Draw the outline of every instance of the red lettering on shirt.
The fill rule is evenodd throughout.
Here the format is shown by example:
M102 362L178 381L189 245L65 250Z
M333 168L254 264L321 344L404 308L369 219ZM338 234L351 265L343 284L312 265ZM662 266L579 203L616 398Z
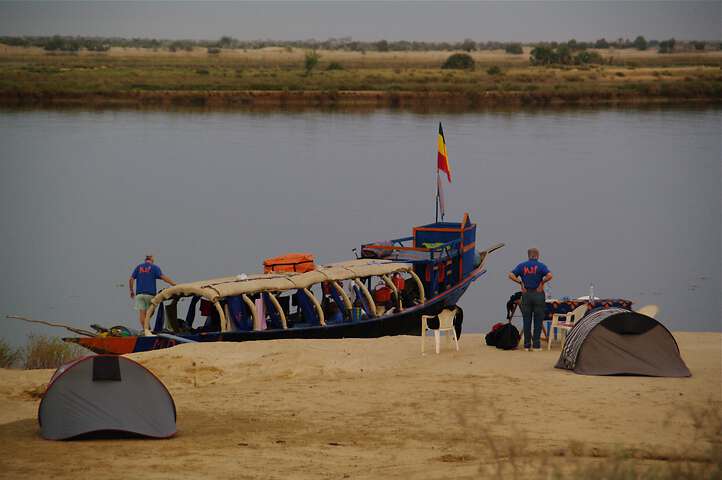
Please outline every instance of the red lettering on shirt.
M523 274L526 275L533 275L537 273L537 270L538 266L536 265L532 266L534 267L529 267L525 266L523 270Z

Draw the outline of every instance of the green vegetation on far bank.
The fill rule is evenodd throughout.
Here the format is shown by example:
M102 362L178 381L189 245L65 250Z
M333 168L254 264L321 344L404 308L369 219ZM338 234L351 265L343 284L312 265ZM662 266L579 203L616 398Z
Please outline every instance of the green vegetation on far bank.
M262 101L269 104L291 102L316 104L322 96L324 104L354 103L403 104L432 102L439 96L460 106L475 107L486 104L612 102L703 100L716 103L722 101L722 56L718 51L696 56L664 55L641 51L637 56L627 54L622 63L605 56L602 63L567 65L554 64L553 59L531 66L528 56L499 52L473 52L476 68L443 69L442 64L449 56L448 52L380 53L294 51L280 50L210 54L205 52L161 53L141 53L123 50L90 54L50 54L41 51L0 46L0 105L44 103L101 103L154 104L247 105Z
M504 42L494 41L478 42L469 38L454 42L437 42L400 40L358 41L350 37L332 38L325 40L290 40L282 41L270 39L240 40L226 35L217 40L208 40L104 37L100 36L55 36L0 36L0 43L20 47L38 47L51 52L77 52L83 50L97 52L107 52L113 47L146 49L155 51L164 50L172 52L191 51L197 48L208 49L208 53L219 53L221 49L231 50L238 49L246 50L279 47L286 49L297 48L307 50L333 50L355 52L375 52L478 51L503 50L512 54L523 54L523 44L516 42ZM665 53L721 50L722 44L718 41L693 40L689 41L677 41L673 38L665 39L648 39L638 35L633 41L628 38L607 39L603 38L592 41L577 40L573 38L567 41L534 42L525 45L530 48L542 46L554 49L562 47L575 51L589 49L635 49L641 51L652 49Z

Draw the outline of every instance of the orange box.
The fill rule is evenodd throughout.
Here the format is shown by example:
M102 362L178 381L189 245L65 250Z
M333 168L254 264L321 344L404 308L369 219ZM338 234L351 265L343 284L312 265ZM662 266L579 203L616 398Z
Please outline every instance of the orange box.
M314 270L316 269L314 255L309 253L291 253L281 256L264 260L264 273L279 272L291 272L302 273Z

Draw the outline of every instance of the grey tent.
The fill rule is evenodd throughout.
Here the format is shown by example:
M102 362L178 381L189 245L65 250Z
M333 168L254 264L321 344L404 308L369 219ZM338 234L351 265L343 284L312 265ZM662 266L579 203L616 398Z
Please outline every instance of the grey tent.
M580 374L595 375L637 375L667 377L687 377L692 375L681 358L677 344L671 333L658 321L640 313L618 308L609 308L595 311L582 318L568 334L562 349L556 368L568 369Z
M105 432L132 433L150 437L163 438L172 436L176 430L176 410L172 397L162 382L143 366L125 357L112 355L86 356L57 369L50 382L41 402L38 413L41 434L44 438L54 440L66 439L90 433Z

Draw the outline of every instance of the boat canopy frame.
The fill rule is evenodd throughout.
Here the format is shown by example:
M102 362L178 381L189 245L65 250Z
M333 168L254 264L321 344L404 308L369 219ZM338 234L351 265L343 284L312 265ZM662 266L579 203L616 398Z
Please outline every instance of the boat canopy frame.
M224 298L240 296L250 311L253 318L254 330L260 329L261 320L255 306L247 294L259 294L268 293L275 308L279 310L283 328L287 328L285 315L275 297L276 293L292 290L303 292L308 296L318 314L321 325L325 325L324 315L319 302L309 289L316 284L328 283L340 293L344 303L348 306L350 301L338 282L351 279L375 310L372 296L365 285L360 279L375 276L382 278L386 284L389 275L396 273L408 273L419 288L419 299L422 304L426 301L423 282L414 271L412 263L398 262L380 259L357 259L317 267L315 270L303 273L279 273L241 275L180 284L164 289L152 298L144 322L144 335L151 335L150 322L159 305L166 301L195 296L205 299L213 304L220 318L221 331L230 331L229 317L221 303Z

